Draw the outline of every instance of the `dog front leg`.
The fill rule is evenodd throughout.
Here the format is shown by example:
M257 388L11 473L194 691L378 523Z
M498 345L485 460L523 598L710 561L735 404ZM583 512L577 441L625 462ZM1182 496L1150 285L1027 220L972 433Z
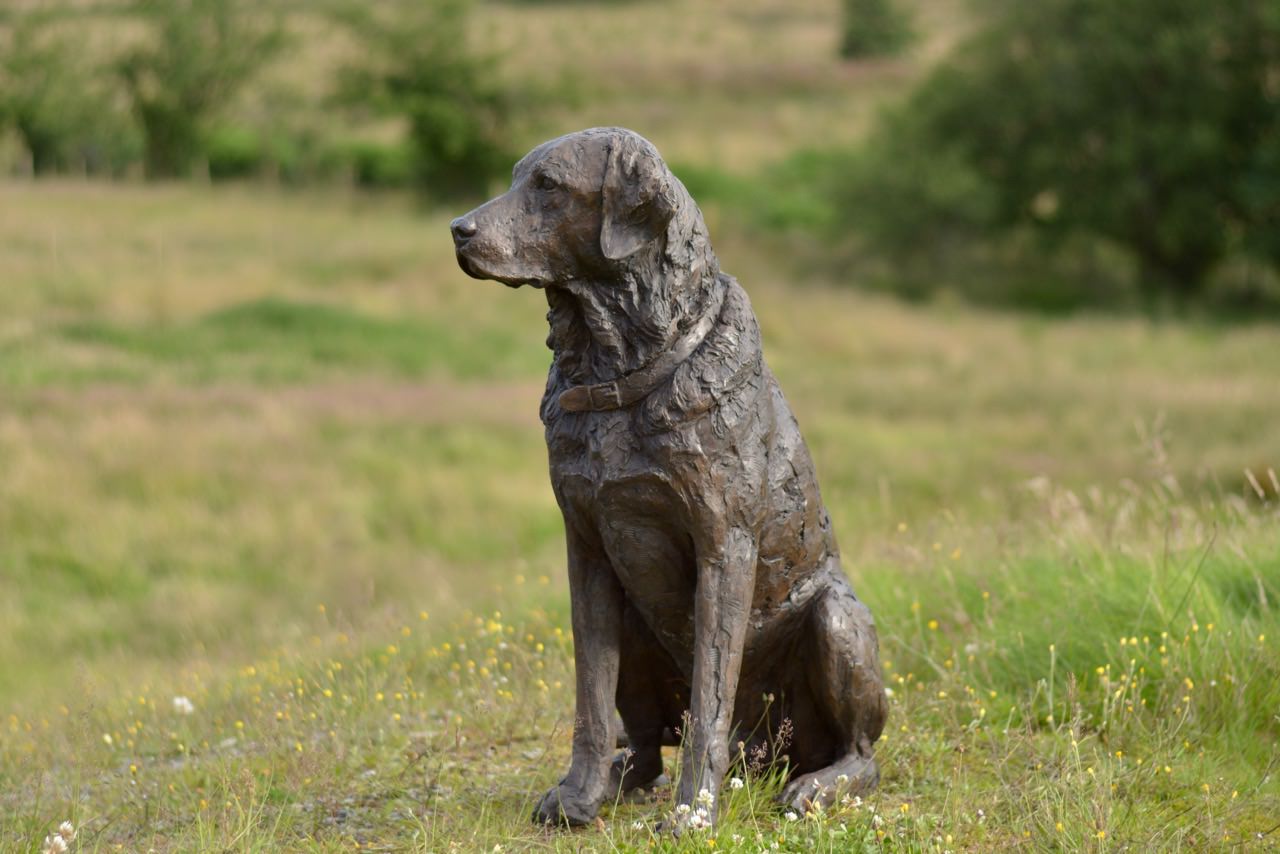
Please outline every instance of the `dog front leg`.
M576 677L576 703L571 764L567 775L542 798L533 815L534 822L543 824L584 825L593 819L606 795L615 740L614 725L619 662L623 595L621 586L601 546L586 541L570 529L567 534L569 577Z
M728 739L732 724L734 704L753 594L758 546L749 532L741 528L731 528L723 543L718 543L699 558L694 620L694 658L690 716L677 803L695 808L710 806L698 796L704 791L715 799L729 763ZM714 817L713 807L707 811Z

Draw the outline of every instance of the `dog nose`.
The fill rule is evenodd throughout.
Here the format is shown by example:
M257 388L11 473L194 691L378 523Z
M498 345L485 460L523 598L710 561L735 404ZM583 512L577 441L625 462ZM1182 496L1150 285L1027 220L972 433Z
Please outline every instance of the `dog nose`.
M455 218L451 223L451 231L455 244L459 246L464 244L477 233L478 227L474 220L463 217Z

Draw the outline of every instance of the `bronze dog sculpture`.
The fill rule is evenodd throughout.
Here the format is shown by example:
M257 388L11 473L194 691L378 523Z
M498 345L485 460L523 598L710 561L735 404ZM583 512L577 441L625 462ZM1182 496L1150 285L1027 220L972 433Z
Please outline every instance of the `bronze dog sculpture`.
M553 490L565 520L576 671L576 709L570 769L534 810L534 821L578 825L591 821L604 801L659 777L664 730L682 732L684 747L676 804L692 805L704 789L714 798L732 761L748 756L785 759L792 775L782 801L799 810L877 785L879 773L871 748L882 732L887 711L874 622L840 568L837 546L799 427L762 356L759 330L747 296L735 279L720 271L699 208L647 140L622 128L595 128L543 143L515 165L511 190L451 222L458 264L471 277L545 288L553 358L542 405ZM632 749L615 759L615 707Z

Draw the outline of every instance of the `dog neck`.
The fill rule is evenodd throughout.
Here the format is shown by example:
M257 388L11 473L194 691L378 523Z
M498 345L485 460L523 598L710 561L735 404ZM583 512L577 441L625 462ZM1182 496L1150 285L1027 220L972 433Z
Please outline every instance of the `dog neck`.
M698 259L672 258L659 247L636 261L625 264L619 274L606 280L575 280L547 288L549 333L547 344L553 350L560 375L573 384L589 384L613 380L650 365L692 329L711 308L719 274L718 262L708 246Z

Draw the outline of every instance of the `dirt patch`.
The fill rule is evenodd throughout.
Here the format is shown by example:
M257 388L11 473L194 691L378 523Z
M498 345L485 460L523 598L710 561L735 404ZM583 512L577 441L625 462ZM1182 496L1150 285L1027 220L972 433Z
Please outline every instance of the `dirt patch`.
M63 415L110 410L159 411L191 415L236 412L298 415L348 421L405 421L432 424L479 422L533 427L538 425L538 408L543 389L542 381L487 383L463 383L444 381L402 382L368 379L276 387L221 385L201 387L100 384L77 388L48 388L16 396L19 405Z

